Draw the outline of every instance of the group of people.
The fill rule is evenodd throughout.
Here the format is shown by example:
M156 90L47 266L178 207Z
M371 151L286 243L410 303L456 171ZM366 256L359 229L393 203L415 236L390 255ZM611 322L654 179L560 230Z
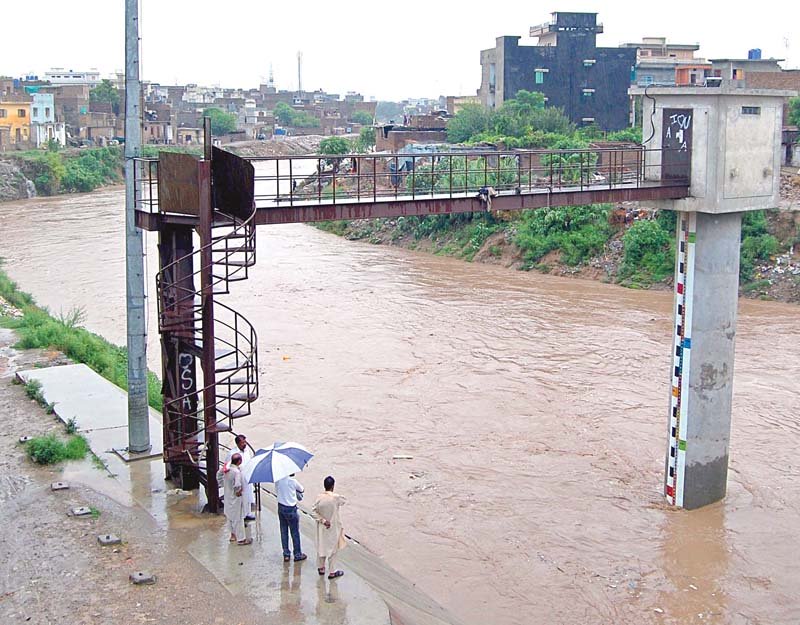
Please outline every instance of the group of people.
M218 476L222 482L224 491L224 510L230 529L230 542L239 545L247 545L253 542L246 534L246 523L254 520L256 501L254 484L246 484L240 467L253 456L245 436L240 434L235 437L236 448L229 452ZM324 490L317 498L311 510L311 516L316 522L317 568L320 577L326 574L330 580L343 576L343 571L335 568L335 559L338 551L346 545L339 509L345 502L345 498L334 491L335 481L332 476L327 476L323 483ZM303 499L305 490L293 474L275 482L278 505L278 515L284 562L307 560L307 555L302 551L299 524L298 502Z

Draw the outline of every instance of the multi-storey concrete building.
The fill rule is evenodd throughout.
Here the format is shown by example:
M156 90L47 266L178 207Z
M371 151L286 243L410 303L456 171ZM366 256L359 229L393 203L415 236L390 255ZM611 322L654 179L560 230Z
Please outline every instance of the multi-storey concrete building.
M48 144L50 140L58 142L62 146L66 145L65 123L56 120L54 96L50 93L34 93L31 105L31 142L37 148Z
M519 46L519 36L497 37L495 48L481 51L482 81L478 94L483 105L491 109L498 108L521 89L543 93L549 106L561 107L572 121L581 125L595 124L606 130L622 129L628 126L628 90L636 62L636 50L623 48L597 48L596 35L603 32L603 25L596 22L596 13L575 13L555 12L552 21L530 28L530 36L539 39L536 46Z
M20 148L29 146L30 138L31 106L30 99L12 93L7 96L0 97L0 129L10 145ZM9 145L1 145L4 150Z
M702 85L712 69L711 63L703 59L695 58L695 54L700 48L699 44L678 44L668 43L665 37L646 37L639 43L623 43L622 48L633 49L637 50L636 69L632 84L639 86L657 85L662 86L693 85Z

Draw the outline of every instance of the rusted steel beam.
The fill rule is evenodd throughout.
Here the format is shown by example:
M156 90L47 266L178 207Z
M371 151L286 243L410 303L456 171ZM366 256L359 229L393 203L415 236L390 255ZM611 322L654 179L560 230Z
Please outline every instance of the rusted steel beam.
M478 197L452 198L420 198L389 200L374 202L323 204L259 208L256 218L256 225L315 222L322 221L385 218L404 216L420 216L483 211L487 207ZM492 201L492 210L512 210L535 209L549 207L632 201L676 199L688 197L688 186L649 186L634 188L620 188L545 192L529 194L497 196Z

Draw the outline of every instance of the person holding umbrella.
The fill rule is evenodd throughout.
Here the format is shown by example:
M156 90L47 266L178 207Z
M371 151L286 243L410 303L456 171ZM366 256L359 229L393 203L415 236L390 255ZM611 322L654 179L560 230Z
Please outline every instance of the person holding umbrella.
M247 483L275 483L278 497L278 511L281 533L284 562L289 562L292 553L289 549L289 535L291 532L294 561L304 561L307 557L301 550L297 504L298 500L302 499L303 487L293 476L304 468L313 456L306 448L297 443L276 443L266 449L259 449L252 458L241 469Z
M302 498L304 487L296 480L293 474L275 482L278 504L278 513L280 528L280 533L284 562L290 562L289 536L290 532L295 562L307 559L307 555L302 552L299 528L299 518L297 506L298 500Z
M312 509L312 516L317 522L317 538L318 572L321 576L325 574L326 568L326 559L329 573L327 579L335 579L345 574L342 570L336 570L334 566L334 560L339 550L346 546L346 541L340 515L340 508L345 502L345 497L333 492L336 480L331 476L324 478L324 486L325 492L319 495Z

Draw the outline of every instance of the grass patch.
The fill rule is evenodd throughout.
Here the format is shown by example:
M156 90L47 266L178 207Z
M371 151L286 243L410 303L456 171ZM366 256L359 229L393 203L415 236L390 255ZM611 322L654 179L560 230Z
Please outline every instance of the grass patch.
M16 319L0 316L0 323L15 330L20 338L16 347L22 349L53 349L61 351L73 361L85 364L102 376L127 391L127 372L128 358L127 349L113 344L81 327L84 315L81 310L74 310L57 318L35 305L31 296L19 290L16 284L0 268L0 295L23 312L23 317ZM148 371L148 401L150 406L158 410L162 408L161 382L155 374ZM46 408L43 397L30 396Z
M59 439L53 433L43 436L35 437L26 444L26 451L30 459L39 464L45 465L56 464L68 460L79 460L84 458L89 451L89 445L84 437L77 435L70 436L66 442Z
M749 283L742 286L742 291L745 293L751 293L756 291L760 291L768 289L771 285L771 280L763 279L765 280L760 280Z

